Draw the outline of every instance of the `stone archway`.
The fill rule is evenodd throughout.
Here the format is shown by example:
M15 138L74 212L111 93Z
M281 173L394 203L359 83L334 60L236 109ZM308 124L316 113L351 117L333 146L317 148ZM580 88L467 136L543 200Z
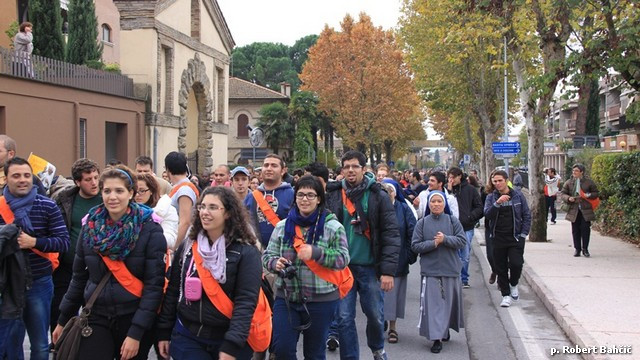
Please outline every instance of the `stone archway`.
M178 95L178 99L180 110L180 123L178 143L178 149L180 152L187 153L187 143L188 125L187 110L189 102L189 95L192 90L196 100L198 113L197 126L197 136L196 165L197 169L192 169L192 171L197 171L198 175L210 172L213 165L212 152L213 145L212 132L213 128L212 123L212 117L213 103L210 91L210 82L206 74L206 68L204 63L196 52L194 59L188 60L188 67L182 72L181 81L181 87Z

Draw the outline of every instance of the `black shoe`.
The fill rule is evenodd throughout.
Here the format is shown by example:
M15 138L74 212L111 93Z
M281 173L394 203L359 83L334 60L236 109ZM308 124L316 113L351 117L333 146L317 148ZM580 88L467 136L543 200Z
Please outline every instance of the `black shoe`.
M334 336L329 336L327 340L327 347L329 351L334 351L339 347L339 343L338 339Z
M580 257L581 256L580 251L581 250L575 250L574 255L572 256L576 257Z
M431 352L436 354L441 352L442 348L442 342L439 340L435 340L437 341L434 341L433 345L431 348Z
M585 249L585 250L582 251L583 255L586 257L590 257L590 255L589 251Z

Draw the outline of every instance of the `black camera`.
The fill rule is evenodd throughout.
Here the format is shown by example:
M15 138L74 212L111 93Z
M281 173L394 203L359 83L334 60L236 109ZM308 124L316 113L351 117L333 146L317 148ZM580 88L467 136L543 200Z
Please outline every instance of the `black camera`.
M285 279L292 279L296 276L297 268L290 263L284 263L284 268L278 271L277 274L280 278Z

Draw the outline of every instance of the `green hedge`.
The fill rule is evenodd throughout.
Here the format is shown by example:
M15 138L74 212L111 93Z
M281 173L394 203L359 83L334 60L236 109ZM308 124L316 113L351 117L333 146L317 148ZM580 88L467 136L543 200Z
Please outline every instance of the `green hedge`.
M635 243L640 243L640 177L638 173L640 166L640 151L633 152L602 154L594 158L592 173L592 178L600 189L601 204L596 213L597 215L596 225L599 230L606 234L624 238Z

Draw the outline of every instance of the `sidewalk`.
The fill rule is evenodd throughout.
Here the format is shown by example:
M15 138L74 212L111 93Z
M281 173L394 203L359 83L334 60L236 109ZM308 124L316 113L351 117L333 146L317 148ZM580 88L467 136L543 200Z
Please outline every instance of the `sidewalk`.
M523 276L542 301L572 342L569 346L577 345L582 348L597 347L597 354L583 354L584 359L640 359L640 249L636 246L614 238L603 236L592 229L589 249L591 257L573 257L574 250L571 234L571 223L563 219L565 214L558 214L557 225L548 224L548 242L544 243L527 242L524 255L525 261ZM475 233L480 243L484 243L484 228L479 228ZM609 354L603 354L600 347L605 347ZM490 271L488 266L484 266L482 271ZM483 246L479 248L485 253L487 249ZM485 273L485 282L491 274Z

